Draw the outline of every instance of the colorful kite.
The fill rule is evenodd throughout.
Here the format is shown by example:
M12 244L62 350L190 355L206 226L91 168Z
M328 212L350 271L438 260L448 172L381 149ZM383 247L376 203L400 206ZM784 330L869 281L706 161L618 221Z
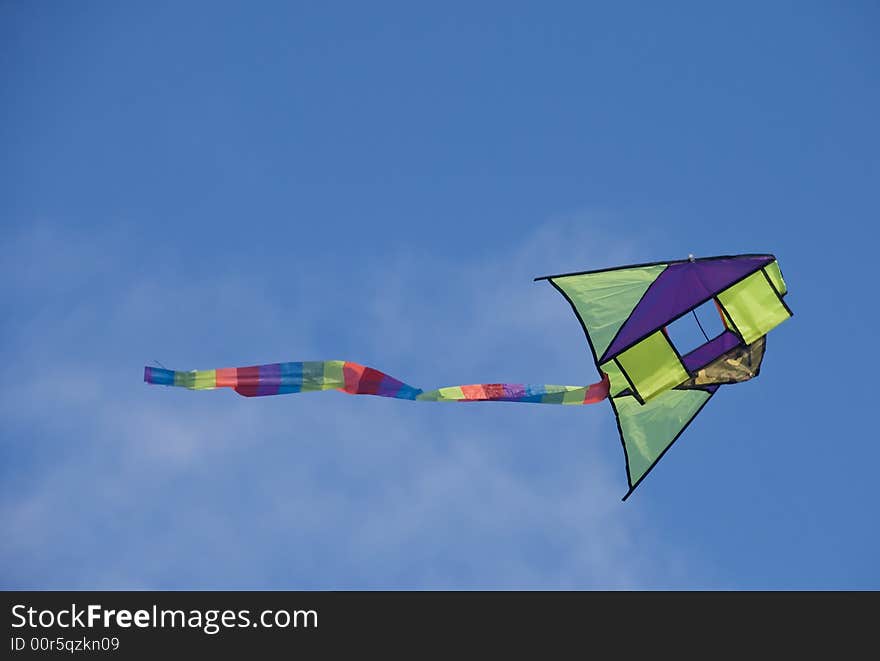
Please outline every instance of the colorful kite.
M377 370L347 361L295 362L210 370L176 371L147 366L143 377L147 383L203 390L228 387L247 397L336 389L347 393L436 402L499 401L574 405L591 404L609 398L615 415L625 456L629 489L625 501L705 405L721 385L739 383L758 375L765 348L766 334L793 314L783 300L787 289L774 255L726 256L652 263L535 278L548 281L569 301L585 332L601 381L589 386L498 384L463 385L423 391ZM689 313L700 324L695 309L712 301L721 320L720 332L696 347L683 353L678 349L666 328Z

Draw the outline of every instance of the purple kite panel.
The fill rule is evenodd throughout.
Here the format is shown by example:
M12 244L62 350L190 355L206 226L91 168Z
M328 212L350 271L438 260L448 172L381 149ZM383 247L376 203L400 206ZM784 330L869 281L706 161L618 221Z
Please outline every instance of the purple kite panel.
M723 333L689 353L683 357L683 362L686 368L691 372L700 369L739 344L741 343L737 335L726 329Z
M651 285L598 362L602 363L612 358L638 341L725 289L733 283L774 260L773 255L752 257L724 258L672 264L662 272Z

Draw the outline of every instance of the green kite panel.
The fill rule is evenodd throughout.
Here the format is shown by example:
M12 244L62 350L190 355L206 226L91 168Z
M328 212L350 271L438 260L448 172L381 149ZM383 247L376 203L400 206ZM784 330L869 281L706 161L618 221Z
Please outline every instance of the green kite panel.
M665 263L650 266L612 270L588 274L555 277L550 280L561 289L574 306L588 333L597 357L602 355L608 347L616 334L656 278L668 267Z
M786 285L782 276L778 261L775 260L767 265L765 269L771 281L779 294L784 295L787 291Z
M718 298L724 306L737 329L741 334L745 343L750 344L790 317L790 313L780 299L762 272L758 271L742 280L719 294Z
M605 363L600 366L601 371L608 375L610 381L609 396L615 396L630 387L624 375L616 363L612 360Z
M630 379L639 395L644 401L648 401L660 393L686 381L690 376L662 331L658 331L617 356L617 361Z
M612 400L618 417L627 459L630 487L634 488L669 446L696 415L712 394L702 390L668 390L641 406L633 396L623 396Z

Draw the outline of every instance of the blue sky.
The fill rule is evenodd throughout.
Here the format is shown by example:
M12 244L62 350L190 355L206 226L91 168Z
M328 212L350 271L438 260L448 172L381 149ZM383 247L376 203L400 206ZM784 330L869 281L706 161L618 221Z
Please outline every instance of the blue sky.
M0 586L7 588L821 588L880 588L876 471L880 458L871 381L878 320L875 273L880 174L878 8L872 3L611 3L448 3L432 8L405 3L6 3L0 6L0 206L3 383L0 387ZM771 334L760 379L721 391L627 503L623 457L609 406L431 405L328 393L249 400L228 392L193 393L144 385L141 368L155 359L174 369L199 369L293 360L348 359L375 366L420 387L489 381L588 384L596 377L579 325L562 297L534 276L637 262L741 252L774 252L780 260L796 316Z

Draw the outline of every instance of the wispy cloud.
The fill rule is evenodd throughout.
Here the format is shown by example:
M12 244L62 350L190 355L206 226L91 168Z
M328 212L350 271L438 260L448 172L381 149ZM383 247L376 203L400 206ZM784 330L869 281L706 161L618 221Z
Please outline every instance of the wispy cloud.
M15 379L3 381L0 407L5 423L0 517L7 533L0 545L3 587L92 588L626 587L683 584L695 580L694 558L664 543L656 530L619 502L625 480L611 415L604 406L581 409L503 404L472 406L409 403L328 393L248 400L229 392L192 393L146 386L139 381L142 363L157 357L180 369L284 360L338 358L370 363L422 388L491 379L584 384L596 378L581 333L566 304L550 288L530 281L535 275L611 264L631 258L631 247L608 240L584 216L557 220L473 263L448 263L428 255L404 254L348 272L312 268L321 276L284 283L240 270L195 276L182 265L156 272L129 267L138 251L125 234L93 236L86 243L50 224L17 237L5 267L3 297L18 306L17 326L5 328L4 364Z

